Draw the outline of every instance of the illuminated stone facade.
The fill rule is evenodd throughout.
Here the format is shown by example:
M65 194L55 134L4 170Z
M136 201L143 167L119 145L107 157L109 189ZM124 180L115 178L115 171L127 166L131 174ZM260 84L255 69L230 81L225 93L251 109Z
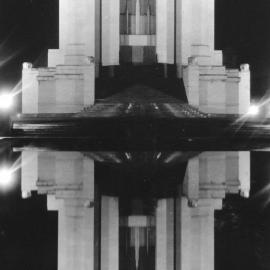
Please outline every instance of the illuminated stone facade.
M216 51L214 47L214 0L105 0L59 0L59 49L48 51L48 68L34 68L29 64L24 64L23 73L23 113L75 113L95 103L96 86L95 80L101 76L102 69L108 67L113 78L115 67L127 64L138 66L158 65L164 66L165 71L171 65L174 69L174 77L184 81L186 95L189 103L203 111L209 113L243 114L247 112L250 102L250 72L247 64L241 66L240 70L227 70L223 63L222 51Z

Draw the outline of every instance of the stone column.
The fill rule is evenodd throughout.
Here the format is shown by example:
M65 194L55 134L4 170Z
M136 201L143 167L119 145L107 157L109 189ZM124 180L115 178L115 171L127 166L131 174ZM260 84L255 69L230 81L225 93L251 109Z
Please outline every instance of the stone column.
M227 167L226 168L226 182L227 192L230 193L234 193L236 194L240 192L240 194L244 197L249 197L250 187L250 152L246 151L239 151L235 152L226 152L227 161L226 162Z
M68 45L73 44L81 44L85 45L86 49L86 55L95 57L97 63L99 62L100 48L100 0L60 0L59 3L60 16L59 21L59 38L60 50L66 52Z
M214 0L176 0L176 60L178 68L178 76L182 78L182 66L188 65L188 58L192 56L198 57L199 64L211 64L214 53ZM216 57L213 58L217 59Z
M94 268L95 255L94 248L94 208L87 208L80 204L78 200L70 198L63 200L58 210L58 270L72 270L76 269L81 270L93 270Z
M21 154L21 188L22 196L23 198L27 198L31 196L31 192L35 190L37 190L37 186L36 186L38 178L38 153L35 151L22 151Z
M140 0L136 0L135 11L135 34L138 35L141 33L140 30L141 26L140 28L141 22L141 16L140 12L141 14L140 4Z
M101 270L119 270L119 209L118 198L102 196L101 201Z
M188 161L184 183L179 192L179 196L176 201L176 270L214 270L214 211L222 209L222 201L225 196L225 191L232 193L238 192L240 187L241 192L244 196L248 196L250 179L250 159L249 152L205 152Z
M100 14L100 0L59 0L59 50L49 50L48 55L48 66L53 67L64 64L66 55L69 55L68 46L72 45L84 46L85 48L85 56L92 57L95 59L96 67L96 76L98 76L99 67L101 50L101 37ZM79 56L79 52L73 52L73 55Z
M248 151L240 151L239 154L239 171L240 189L240 194L244 197L249 197L250 193L250 179L250 172L251 168L250 157L250 152Z
M95 246L95 238L98 237L95 233L95 217L98 213L95 206L94 167L94 162L79 153L73 152L55 152L55 180L54 195L49 195L48 196L48 210L58 210L58 270L72 270L76 269L81 270L94 270L98 253ZM52 194L53 190L49 191Z
M110 66L119 65L119 61L120 39L120 0L103 0L102 3L102 66Z
M156 0L156 52L157 50L158 63L167 64L173 64L176 62L174 61L175 53L174 55L175 47L175 4L173 0Z
M242 64L240 67L240 74L239 93L239 98L240 102L239 107L239 113L241 114L246 114L250 106L250 100L251 94L250 90L251 86L250 77L250 69L249 64Z
M77 152L55 152L51 151L38 153L29 151L22 154L22 180L25 181L25 177L29 177L30 182L22 185L23 190L35 189L34 183L36 178L39 179L37 185L39 193L47 193L47 207L49 211L58 211L58 270L95 270L95 263L98 260L99 246L94 246L100 241L95 241L98 236L95 232L95 218L98 213L95 201L94 170L94 161Z
M174 199L162 199L157 202L156 219L156 270L174 270Z
M38 88L38 82L37 78L38 74L39 73L37 69L34 69L31 63L23 63L22 78L22 112L23 114L34 113L38 113L38 95L39 97Z
M222 208L222 201L225 196L226 186L226 182L225 178L226 172L226 155L222 152L205 152L190 160L189 159L183 186L180 190L176 205L176 269L187 270L197 269L199 270L214 269L214 211Z
M101 23L100 19L101 8L101 4L100 0L59 0L59 49L49 50L48 55L48 70L39 69L35 79L29 77L30 72L23 72L23 85L27 85L27 82L31 79L34 83L34 87L31 85L31 98L23 89L23 100L29 103L30 112L27 105L23 103L23 112L40 113L75 113L80 111L84 108L93 105L95 98L95 78L99 76L99 70L101 58ZM38 99L38 104L35 100ZM37 75L39 80L37 82Z
M214 270L214 213L215 209L219 209L220 202L216 199L205 199L199 200L197 208L192 208L188 206L187 198L178 198L176 206L176 270Z

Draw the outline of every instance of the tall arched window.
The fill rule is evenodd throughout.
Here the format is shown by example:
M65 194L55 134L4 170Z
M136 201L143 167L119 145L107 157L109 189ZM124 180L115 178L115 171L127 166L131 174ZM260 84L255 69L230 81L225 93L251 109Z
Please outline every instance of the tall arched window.
M156 61L156 0L121 0L120 3L120 47L120 61L128 63L147 64L155 63Z
M155 0L121 0L120 21L120 33L127 35L154 35L156 32L156 25Z

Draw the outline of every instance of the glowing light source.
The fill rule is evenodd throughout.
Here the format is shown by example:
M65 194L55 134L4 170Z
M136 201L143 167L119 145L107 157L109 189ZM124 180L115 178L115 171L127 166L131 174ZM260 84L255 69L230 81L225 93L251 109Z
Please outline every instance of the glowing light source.
M257 116L259 114L260 110L258 105L251 105L249 108L249 109L247 113L248 116Z
M9 109L12 106L13 102L13 97L12 95L7 93L2 93L4 94L0 94L0 109L5 110Z
M12 183L13 179L12 175L12 171L10 169L6 168L1 168L0 171L0 187L4 188L10 186Z

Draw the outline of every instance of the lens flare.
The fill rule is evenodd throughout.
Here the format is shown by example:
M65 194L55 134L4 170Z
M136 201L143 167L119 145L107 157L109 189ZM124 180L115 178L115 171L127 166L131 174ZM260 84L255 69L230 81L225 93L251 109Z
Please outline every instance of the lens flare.
M11 185L13 180L13 174L11 169L5 168L1 168L0 171L0 187L5 188Z
M13 96L12 94L4 93L2 94L0 94L0 109L5 110L6 110L12 107L13 103Z
M249 109L247 113L248 116L257 116L259 114L260 110L258 105L251 105L249 108Z

